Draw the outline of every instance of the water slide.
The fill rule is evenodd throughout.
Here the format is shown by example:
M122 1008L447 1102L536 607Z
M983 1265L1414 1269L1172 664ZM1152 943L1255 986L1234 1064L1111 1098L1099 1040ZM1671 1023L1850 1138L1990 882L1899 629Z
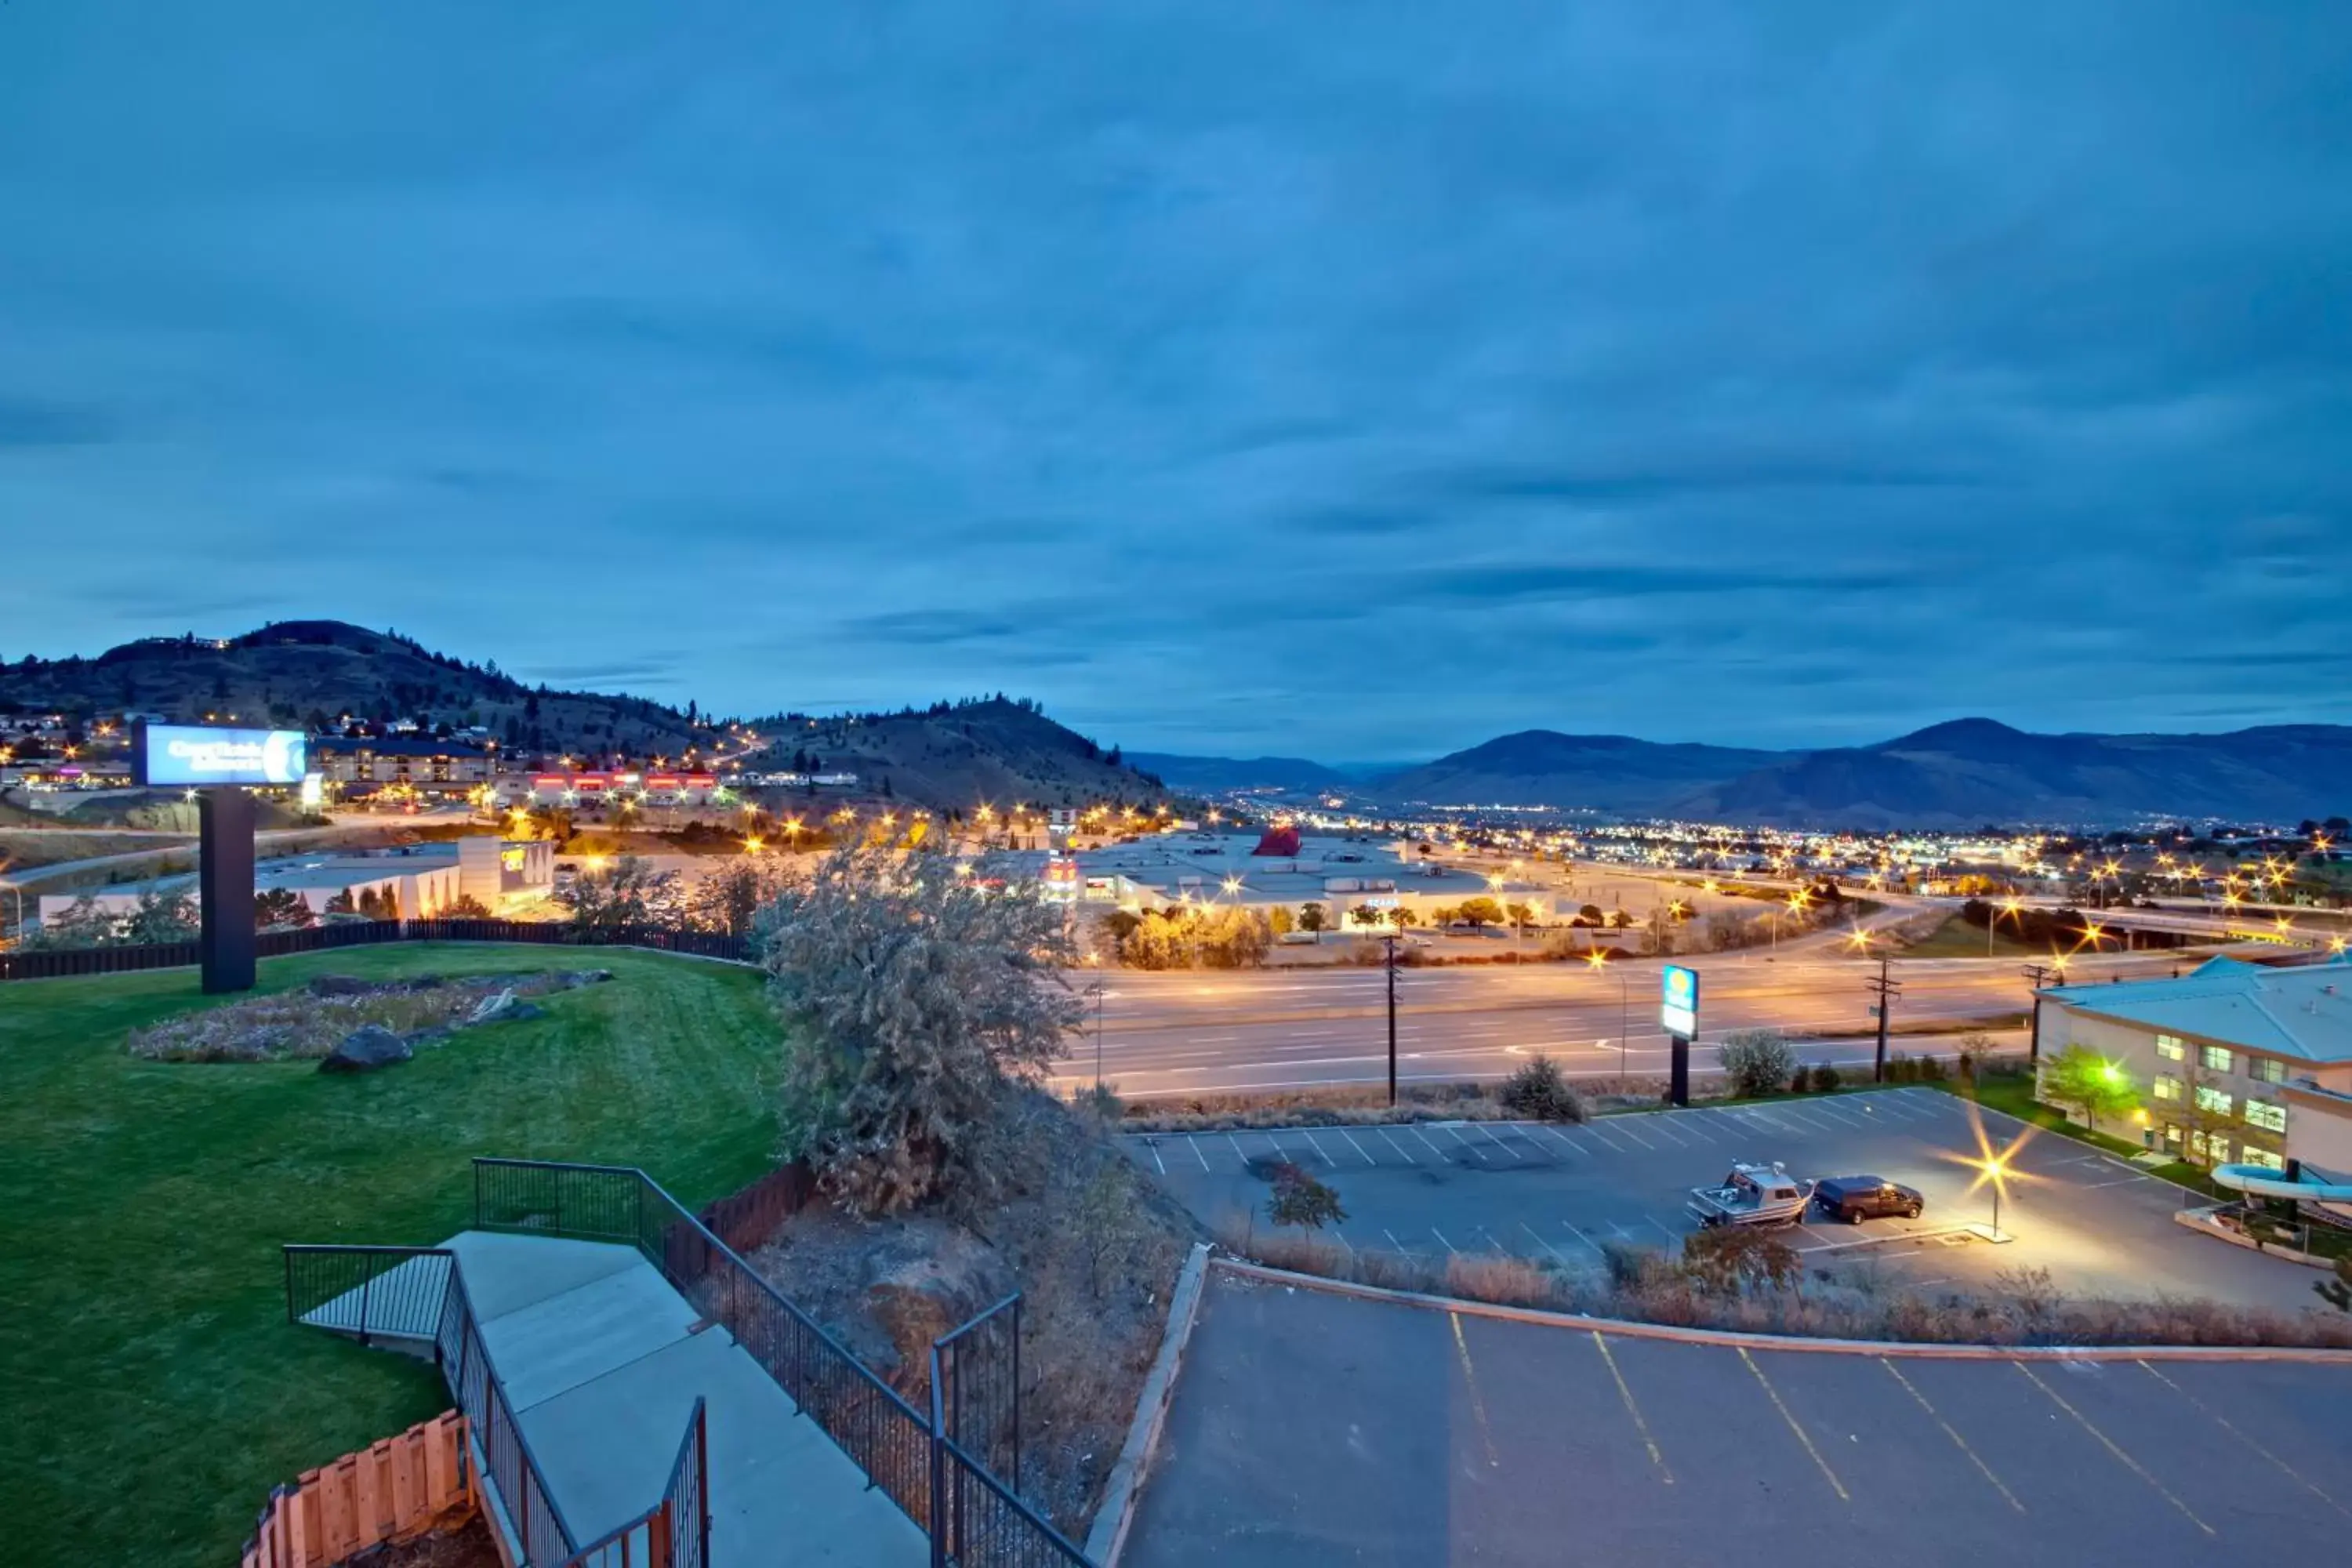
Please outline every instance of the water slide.
M2282 1171L2253 1164L2227 1164L2214 1167L2210 1173L2215 1184L2258 1196L2324 1203L2352 1204L2352 1182L2324 1182L2304 1173L2293 1178Z

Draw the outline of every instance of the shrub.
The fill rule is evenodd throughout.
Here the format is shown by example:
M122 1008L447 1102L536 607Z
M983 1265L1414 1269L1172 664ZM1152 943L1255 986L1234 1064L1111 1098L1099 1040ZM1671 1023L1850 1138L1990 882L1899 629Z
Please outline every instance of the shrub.
M1578 1122L1585 1121L1585 1108L1556 1062L1548 1055L1538 1055L1519 1067L1507 1079L1496 1095L1500 1104L1513 1114L1536 1121Z
M1276 1166L1273 1174L1274 1192L1268 1205L1268 1215L1276 1226L1292 1226L1318 1231L1327 1223L1343 1223L1347 1216L1337 1191L1293 1163L1286 1162Z
M1726 1037L1719 1049L1720 1060L1738 1094L1754 1096L1778 1092L1790 1083L1797 1062L1792 1048L1782 1032L1769 1027L1737 1030Z
M1750 1226L1723 1226L1700 1232L1685 1239L1681 1268L1701 1291L1721 1298L1789 1289L1797 1283L1801 1275L1801 1261L1795 1248L1778 1237Z
M1840 1088L1843 1080L1841 1073L1837 1068L1828 1063L1822 1063L1812 1067L1810 1075L1810 1087L1815 1093L1831 1093Z

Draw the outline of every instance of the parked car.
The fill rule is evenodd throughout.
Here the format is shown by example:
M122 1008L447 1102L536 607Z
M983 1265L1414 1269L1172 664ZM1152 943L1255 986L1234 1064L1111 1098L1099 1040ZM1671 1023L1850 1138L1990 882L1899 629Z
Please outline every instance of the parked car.
M1814 1185L1812 1204L1828 1217L1857 1225L1866 1218L1896 1216L1916 1218L1924 1210L1924 1199L1918 1190L1870 1174L1826 1177Z

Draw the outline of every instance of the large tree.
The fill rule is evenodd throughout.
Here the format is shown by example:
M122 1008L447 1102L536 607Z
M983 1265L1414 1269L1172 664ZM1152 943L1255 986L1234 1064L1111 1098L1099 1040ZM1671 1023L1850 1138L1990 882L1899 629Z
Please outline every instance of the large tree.
M2077 1109L2094 1132L2097 1130L2100 1118L2125 1116L2139 1103L2137 1090L2126 1070L2084 1045L2073 1044L2042 1066L2042 1095L2044 1100Z
M789 1152L806 1157L845 1204L866 1213L896 1213L936 1195L985 1200L994 1178L985 1155L1005 1085L1040 1078L1081 1021L1084 1005L1059 973L1076 957L1061 910L1013 866L987 858L963 868L943 854L851 844L828 853L805 884L783 889L761 914L772 993L787 1024L781 1119Z

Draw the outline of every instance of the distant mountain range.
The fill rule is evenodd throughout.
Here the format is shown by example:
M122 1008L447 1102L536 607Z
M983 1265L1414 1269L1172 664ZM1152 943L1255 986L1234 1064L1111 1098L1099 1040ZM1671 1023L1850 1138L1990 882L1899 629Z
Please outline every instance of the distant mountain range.
M1304 794L1330 790L1355 791L1362 782L1361 776L1335 767L1301 759L1279 757L1239 759L1131 752L1126 758L1131 764L1163 779L1171 788L1202 793L1271 789Z
M1778 752L1531 731L1507 735L1419 766L1357 781L1307 763L1283 762L1287 776L1265 764L1226 759L1154 757L1152 770L1186 787L1212 790L1255 784L1311 791L1339 787L1353 797L1391 805L1540 805L1614 814L1806 827L1969 827L1987 824L2125 824L2152 816L2291 822L2344 813L2352 804L2352 726L2265 726L2217 734L2032 734L1982 717L1945 722L1868 747Z

